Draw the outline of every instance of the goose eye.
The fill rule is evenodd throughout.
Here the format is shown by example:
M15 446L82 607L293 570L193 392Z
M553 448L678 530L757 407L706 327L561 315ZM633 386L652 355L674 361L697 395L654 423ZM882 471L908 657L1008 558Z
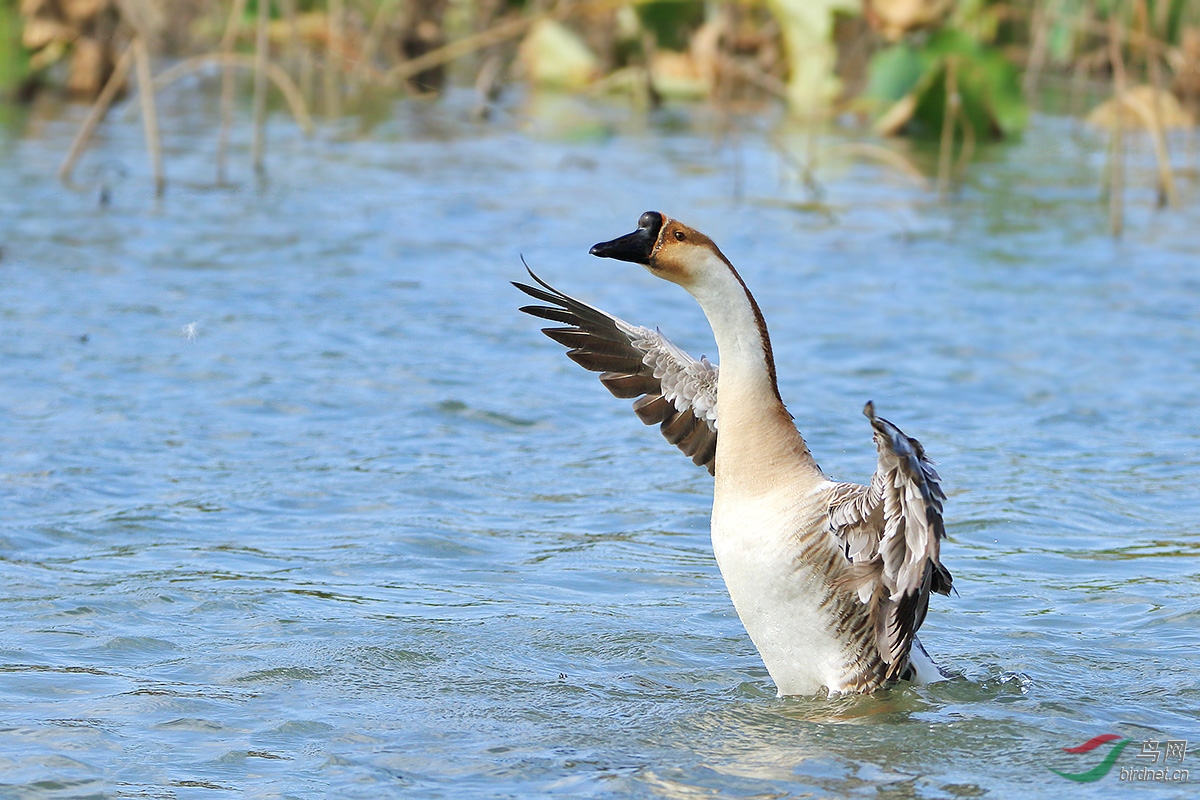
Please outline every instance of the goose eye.
M674 236L677 241L682 241L686 238L682 231L675 231Z

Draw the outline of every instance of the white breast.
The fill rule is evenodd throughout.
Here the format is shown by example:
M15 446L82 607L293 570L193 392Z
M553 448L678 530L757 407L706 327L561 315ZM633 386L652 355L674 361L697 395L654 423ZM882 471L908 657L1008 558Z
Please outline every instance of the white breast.
M835 692L840 690L846 677L846 645L833 635L834 626L829 611L822 607L826 591L826 576L820 573L809 558L802 557L801 537L788 532L819 530L821 525L814 517L823 513L817 491L799 501L794 491L779 491L750 497L717 495L712 518L712 541L715 555L737 613L761 655L780 695L811 695L824 686Z

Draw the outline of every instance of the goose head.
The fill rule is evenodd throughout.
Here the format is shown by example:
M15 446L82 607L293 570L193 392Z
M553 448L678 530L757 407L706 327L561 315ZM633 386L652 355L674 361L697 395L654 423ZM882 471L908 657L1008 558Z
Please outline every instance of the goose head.
M636 231L612 240L596 244L588 251L595 256L615 259L642 265L654 275L677 284L691 291L702 283L728 273L731 265L710 238L686 225L653 210L640 215Z

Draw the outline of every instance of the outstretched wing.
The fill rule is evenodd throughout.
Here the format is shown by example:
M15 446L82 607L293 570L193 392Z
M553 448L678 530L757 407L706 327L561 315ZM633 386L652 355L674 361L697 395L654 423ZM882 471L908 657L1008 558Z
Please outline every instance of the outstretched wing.
M588 370L601 373L599 378L612 394L621 398L637 398L632 409L645 424L659 424L663 436L713 475L715 471L717 424L717 388L718 367L704 358L696 360L672 343L658 331L632 325L560 292L542 280L525 266L540 288L514 282L514 286L530 296L549 305L523 306L520 311L566 326L542 328L544 334L568 348L567 356Z
M908 437L893 424L875 415L873 403L867 403L864 412L872 424L879 462L869 485L835 484L829 514L831 532L840 540L851 563L846 575L846 583L857 591L861 601L871 606L881 658L889 665L887 679L903 678L912 642L926 615L930 593L950 594L953 577L940 562L940 543L945 535L941 506L946 497L939 484L939 476L917 440Z

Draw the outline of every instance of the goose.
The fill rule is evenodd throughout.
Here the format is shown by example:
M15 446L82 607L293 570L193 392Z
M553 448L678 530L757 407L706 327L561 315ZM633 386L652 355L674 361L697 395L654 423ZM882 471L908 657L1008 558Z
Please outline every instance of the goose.
M878 455L877 469L867 485L831 481L821 470L780 397L770 339L760 308L734 266L707 236L656 211L643 213L634 232L591 247L591 255L642 265L652 274L685 288L698 302L713 330L720 365L691 357L656 330L636 326L560 292L526 268L537 286L514 282L514 286L544 305L523 306L520 311L561 325L542 329L579 365L595 373L613 396L636 399L632 409L645 425L660 424L662 436L714 476L711 534L712 549L736 611L781 696L872 692L903 680L926 684L946 677L915 636L925 619L931 593L949 595L953 579L939 559L944 531L941 480L920 443L865 405Z

